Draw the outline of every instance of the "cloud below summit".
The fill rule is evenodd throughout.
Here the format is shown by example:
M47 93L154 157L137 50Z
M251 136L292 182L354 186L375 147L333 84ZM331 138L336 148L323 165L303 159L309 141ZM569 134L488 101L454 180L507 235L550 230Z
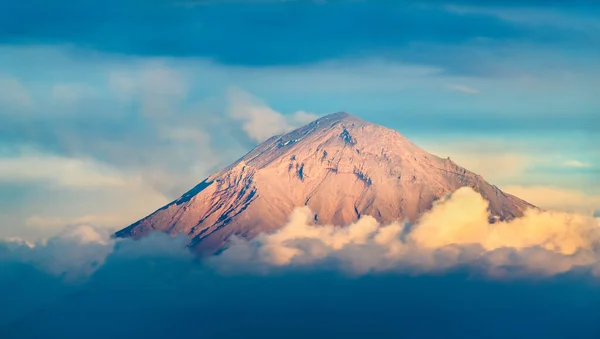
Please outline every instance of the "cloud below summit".
M283 326L295 326L311 333L322 333L323 317L327 318L327 326L339 325L338 332L352 325L342 323L356 317L338 316L369 309L369 315L360 316L366 323L354 324L353 331L371 329L378 319L380 333L425 333L413 322L421 318L446 319L429 337L439 337L441 333L478 333L485 337L497 338L486 333L511 333L510 337L518 337L517 327L498 327L501 319L513 322L517 312L539 315L543 320L532 317L526 322L537 336L547 332L534 323L547 321L548 313L569 314L578 325L576 333L588 334L595 329L596 320L580 312L582 306L597 307L597 294L594 288L579 282L576 288L568 284L570 274L580 281L582 276L600 277L600 219L566 213L531 211L521 218L508 222L488 223L487 201L472 190L463 188L439 202L416 224L395 223L380 226L373 217L365 216L347 227L312 225L312 213L305 207L295 209L286 225L274 233L262 234L249 241L236 238L222 254L199 262L185 246L186 238L155 233L139 240L110 238L105 230L86 225L71 227L51 239L33 244L15 239L0 240L0 300L14 307L0 310L0 335L7 338L36 338L43 334L64 338L78 338L85 328L94 328L93 338L121 338L136 334L191 333L201 328L202 333L226 338L243 328L248 315L253 326L266 326L265 321ZM191 322L198 326L161 326L158 321L138 322L136 317ZM482 310L496 320L488 328L470 328ZM317 317L306 324L291 324L292 319L306 319L295 312L305 312ZM557 297L558 290L582 296L569 302ZM565 329L550 327L547 338L562 337ZM392 324L402 323L401 329L390 327L384 316L391 311L395 316ZM538 314L541 299L549 305ZM396 310L399 304L407 310ZM465 280L462 272L472 278Z
M548 276L584 268L600 276L600 219L583 215L549 211L529 210L523 217L505 222L489 223L488 202L470 188L462 188L441 200L415 224L399 222L381 226L373 217L365 216L346 227L314 225L312 212L306 207L299 207L292 213L287 225L272 233L263 233L250 240L232 238L228 247L219 255L209 258L207 263L218 271L229 273L254 272L268 272L274 268L324 267L360 275L372 272L406 272L421 273L443 271L463 267L491 276L512 276L515 272L519 274ZM79 276L92 273L114 251L118 252L134 243L151 250L139 252L152 256L159 253L185 253L183 237L172 238L160 233L135 241L130 239L110 240L106 230L83 225L70 228L49 240L33 244L12 240L2 242L13 260L25 260L35 263L36 267L48 267L50 272ZM85 264L86 257L85 253L97 253ZM70 254L66 256L55 251L67 250ZM89 246L104 249L90 252Z
M374 218L366 216L345 228L330 226L314 226L312 222L313 213L306 207L295 210L286 226L272 234L263 234L249 241L238 239L233 240L229 249L213 259L218 267L248 268L253 265L260 270L273 266L304 266L334 261L345 270L355 274L362 274L373 271L410 271L423 272L445 270L466 265L492 275L509 275L512 269L521 273L549 275L563 273L579 267L588 267L600 275L600 253L596 253L600 240L600 219L574 214L531 210L523 217L507 222L489 223L488 204L480 195L468 188L462 188L438 203L414 225L397 222L389 225L379 225Z

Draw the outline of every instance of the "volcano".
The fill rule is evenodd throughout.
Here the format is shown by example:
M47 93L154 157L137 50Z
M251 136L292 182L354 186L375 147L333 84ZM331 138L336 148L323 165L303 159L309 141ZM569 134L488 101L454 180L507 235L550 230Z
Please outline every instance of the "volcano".
M260 233L273 231L283 226L295 207L308 205L314 213L315 224L346 225L365 215L370 215L383 224L402 219L414 222L439 199L463 186L471 187L489 201L490 220L509 220L523 215L525 210L534 206L491 185L480 176L461 167L448 158L440 158L421 149L394 130L370 123L349 114L342 112L325 116L291 132L269 138L231 165L212 175L171 203L116 233L116 237L141 237L155 231L165 232L173 235L183 233L190 237L189 246L200 253L213 253L223 247L230 236L235 235L245 238L252 238Z

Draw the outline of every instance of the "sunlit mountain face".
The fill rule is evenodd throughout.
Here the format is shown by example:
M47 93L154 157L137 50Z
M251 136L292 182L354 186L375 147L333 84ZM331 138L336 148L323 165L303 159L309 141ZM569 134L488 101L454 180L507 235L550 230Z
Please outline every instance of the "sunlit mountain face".
M394 130L372 124L346 113L338 113L325 116L287 134L271 137L233 164L211 176L176 200L147 217L116 233L120 237L139 237L153 231L162 231L175 235L180 233L187 234L191 239L190 246L201 252L218 251L232 235L251 239L261 233L275 230L283 226L294 208L307 205L314 214L312 218L316 224L342 226L358 220L363 216L371 216L381 223L409 221L414 222L438 200L462 187L468 187L481 194L489 203L491 220L504 220L523 215L526 209L535 207L490 185L481 177L457 165L449 159L442 159L420 149Z
M82 1L0 0L0 338L362 338L370 336L408 338L600 338L600 251L600 101L600 5L593 1L354 1L349 0L241 1Z

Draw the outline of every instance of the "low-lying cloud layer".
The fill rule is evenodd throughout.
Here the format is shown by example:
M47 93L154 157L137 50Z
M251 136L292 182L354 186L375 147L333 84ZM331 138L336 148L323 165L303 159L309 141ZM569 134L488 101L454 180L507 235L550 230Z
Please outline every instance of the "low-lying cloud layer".
M273 234L263 234L251 240L234 239L231 246L219 256L212 259L217 266L238 269L259 268L264 269L270 266L299 266L327 262L334 262L352 273L361 274L371 271L437 271L469 265L493 275L508 275L516 270L522 273L541 274L545 275L562 273L578 268L590 268L594 274L600 274L600 255L597 251L600 244L600 219L581 215L550 211L530 210L522 217L509 221L489 223L488 202L470 188L462 188L440 201L414 225L399 222L381 226L373 217L366 216L345 228L332 226L314 226L311 211L306 207L295 209L288 224Z
M554 275L580 268L588 269L595 275L600 275L600 218L561 212L530 209L522 217L509 221L490 222L487 200L470 188L464 187L436 202L431 210L422 216L415 225L403 221L381 226L372 216L365 216L345 227L314 224L313 214L308 207L299 207L293 211L287 224L273 233L263 234L249 240L233 237L223 252L206 260L211 267L223 272L264 272L274 268L319 266L342 270L353 275L387 271L418 272L440 271L466 266L496 276L509 276L516 271L537 275ZM78 277L88 275L101 266L108 255L131 240L111 240L108 230L85 225L70 228L49 240L34 244L16 239L4 240L5 258L31 263L45 271L61 276ZM161 234L155 234L140 241L148 255L159 253L186 253L192 257L185 247L185 237L172 238Z
M84 333L93 338L114 337L202 335L207 338L276 337L284 331L297 338L334 336L361 337L372 334L427 338L443 336L500 338L539 337L558 338L570 335L580 338L594 338L600 331L595 319L600 303L597 277L600 273L600 219L576 214L531 210L524 217L508 222L488 223L487 201L469 188L464 188L441 200L414 225L399 222L381 226L373 217L366 216L346 227L317 226L312 223L311 212L305 207L296 209L285 226L271 234L262 234L252 240L234 239L222 253L202 261L185 248L186 238L155 233L139 241L128 239L113 240L107 230L86 226L68 228L58 236L36 244L9 238L0 242L0 304L11 305L0 312L0 338L79 337Z

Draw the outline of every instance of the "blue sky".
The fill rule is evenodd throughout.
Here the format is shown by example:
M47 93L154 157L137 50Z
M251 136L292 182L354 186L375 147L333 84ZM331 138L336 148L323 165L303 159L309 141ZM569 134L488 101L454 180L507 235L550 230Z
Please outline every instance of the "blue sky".
M257 143L262 137L305 122L311 117L343 110L399 131L425 149L453 159L501 187L543 207L591 213L600 207L600 139L598 128L600 121L600 6L593 1L452 1L391 2L387 1L149 1L132 0L96 2L80 0L42 1L0 1L0 236L46 237L66 225L85 223L110 227L124 226L184 192L213 171L231 162ZM243 126L255 120L271 121L263 130L249 130Z

